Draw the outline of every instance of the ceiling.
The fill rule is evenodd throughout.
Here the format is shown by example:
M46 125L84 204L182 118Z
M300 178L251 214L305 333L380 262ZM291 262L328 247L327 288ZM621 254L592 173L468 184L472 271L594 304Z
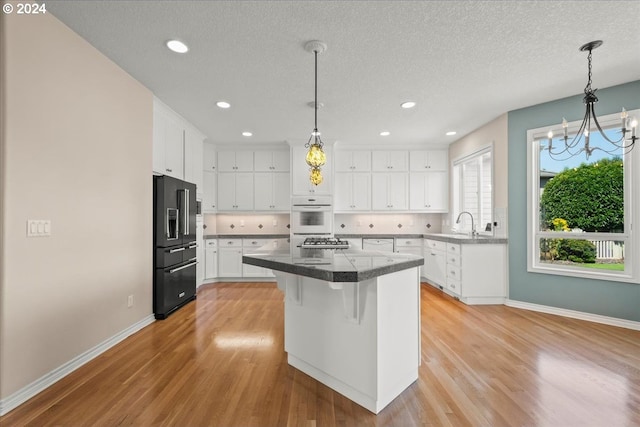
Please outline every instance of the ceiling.
M586 42L601 39L605 44L593 52L593 88L602 88L640 79L640 1L195 1L47 1L47 9L207 135L210 142L238 144L296 143L306 142L313 128L314 70L314 56L303 48L307 41L317 39L326 43L329 49L318 57L318 101L325 105L318 111L318 125L324 143L394 145L450 143L506 112L539 103L581 93L587 81L587 54L577 49ZM165 42L175 37L191 48L187 54L176 54L165 48ZM414 109L403 110L399 105L408 99L418 103ZM232 107L225 110L215 107L218 100L228 101ZM253 137L242 137L242 131L252 131ZM456 136L445 136L446 131L457 131ZM390 132L390 136L380 137L381 130Z

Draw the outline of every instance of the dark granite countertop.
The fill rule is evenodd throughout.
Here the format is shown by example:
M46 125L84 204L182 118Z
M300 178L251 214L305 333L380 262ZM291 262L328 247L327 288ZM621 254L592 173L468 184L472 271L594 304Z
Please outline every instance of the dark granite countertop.
M421 238L424 236L421 234L349 234L335 233L335 237L342 238L356 238L379 239L402 238Z
M207 234L202 238L207 239L240 239L244 238L249 239L265 238L270 239L287 239L291 236L288 234Z
M433 234L424 234L423 238L432 240L441 241L449 243L468 244L504 244L508 243L508 238L502 238L479 236L473 237L473 238L465 234L447 234L435 233Z
M355 249L304 249L290 247L284 250L274 251L258 251L243 256L243 263L331 282L358 282L374 278L383 275L423 265L425 261L422 257L410 254L388 253Z

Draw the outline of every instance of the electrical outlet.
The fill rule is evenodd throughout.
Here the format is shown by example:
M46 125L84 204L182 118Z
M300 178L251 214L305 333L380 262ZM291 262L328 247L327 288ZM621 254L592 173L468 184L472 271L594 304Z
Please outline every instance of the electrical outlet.
M134 295L129 295L127 300L127 304L128 308L131 308L134 304Z
M278 223L277 219L274 219L272 223L274 227L277 227Z
M244 220L240 220L240 227L244 227L245 226L245 222Z

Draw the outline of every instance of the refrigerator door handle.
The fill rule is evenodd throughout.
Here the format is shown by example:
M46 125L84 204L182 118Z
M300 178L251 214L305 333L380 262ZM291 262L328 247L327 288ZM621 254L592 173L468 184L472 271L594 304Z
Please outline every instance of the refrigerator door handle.
M189 190L187 189L181 189L183 190L179 190L183 195L183 204L184 210L183 219L184 223L183 230L183 235L186 235L185 236L190 234L189 223Z
M169 274L171 274L178 271L182 270L195 265L198 263L196 262L192 262L190 263L185 265L174 269L169 270Z

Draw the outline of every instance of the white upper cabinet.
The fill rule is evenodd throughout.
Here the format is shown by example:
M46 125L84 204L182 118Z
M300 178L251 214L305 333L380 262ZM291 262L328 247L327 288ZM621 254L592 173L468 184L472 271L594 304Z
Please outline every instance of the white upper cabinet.
M334 160L332 147L325 145L323 149L326 155L327 160L325 165L321 167L321 171L323 178L323 182L317 186L312 184L309 179L310 169L305 160L308 149L303 146L293 146L291 152L292 178L292 195L332 195L333 185L332 187L333 164Z
M367 172L371 170L371 151L360 150L362 151L351 150L347 151L337 150L335 153L335 168L336 172Z
M184 131L184 180L188 182L195 183L197 187L197 197L201 198L203 194L203 170L202 165L204 142L205 136L194 129L190 127L186 127Z
M408 210L409 206L408 199L408 174L404 173L372 173L372 209L375 211L385 211Z
M290 168L289 150L285 151L254 151L254 170L257 172L288 172Z
M166 175L197 184L197 197L202 197L203 187L202 162L205 136L191 124L155 97L153 103L153 173Z
M184 179L184 128L174 113L161 103L154 102L153 122L153 171L159 174L168 175L180 179Z
M423 172L421 173L411 173L409 186L410 190L410 209L413 210L431 212L448 212L448 177L447 172Z
M336 172L335 177L336 181L335 196L335 207L336 211L367 211L371 210L371 173L365 173Z
M233 173L224 172L218 174L217 198L219 211L249 211L254 209L253 203L254 201L254 174L245 172Z
M286 172L266 173L257 171L254 175L255 180L254 207L256 211L290 211L290 174Z
M409 163L408 158L408 151L398 150L394 151L372 151L372 170L378 172L399 172L408 171L408 167Z
M218 159L218 171L223 172L249 172L253 171L254 165L253 161L254 161L253 151L218 151L217 155Z
M205 170L203 173L203 184L202 207L202 211L206 213L211 213L217 211L217 200L216 196L217 192L217 174L211 171Z
M210 143L204 143L203 154L203 170L213 172L217 171L217 154L216 149L214 145Z
M418 172L433 171L448 171L448 150L419 150L419 151L410 151L410 170Z

